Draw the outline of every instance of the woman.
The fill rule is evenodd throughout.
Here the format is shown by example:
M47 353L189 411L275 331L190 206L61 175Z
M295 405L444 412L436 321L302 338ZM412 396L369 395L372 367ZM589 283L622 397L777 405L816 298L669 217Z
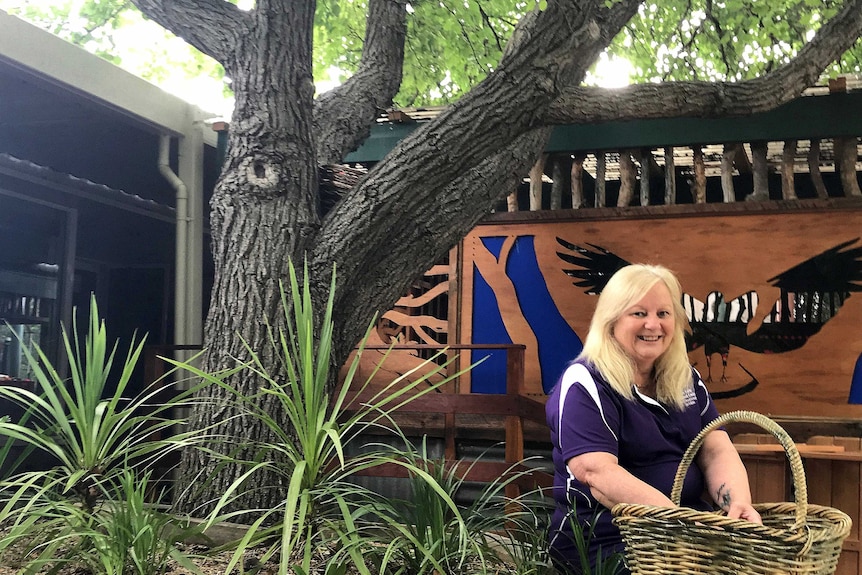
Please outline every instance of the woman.
M567 368L547 401L546 413L554 448L556 510L552 518L549 535L551 556L560 572L580 572L580 558L572 537L572 523L581 524L585 534L593 527L588 549L590 563L595 563L597 555L607 556L624 548L619 531L612 525L610 508L621 502L673 507L669 495L681 458L691 441L718 413L698 373L689 364L684 336L689 327L681 302L681 287L671 271L661 266L633 265L621 269L610 279L600 296L581 355ZM704 492L731 517L760 523L760 517L751 504L750 489L744 467L725 430L715 430L707 436L685 480L681 500L683 506L704 510L712 508L703 498Z

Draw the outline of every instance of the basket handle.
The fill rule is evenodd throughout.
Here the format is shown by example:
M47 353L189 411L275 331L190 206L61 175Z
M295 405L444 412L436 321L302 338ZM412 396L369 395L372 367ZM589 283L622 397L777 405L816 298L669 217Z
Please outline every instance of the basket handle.
M793 482L796 507L795 520L791 530L799 530L804 526L807 513L807 484L801 458L795 444L785 430L772 420L761 414L749 411L733 411L720 416L705 426L688 447L681 461L675 477L671 494L671 500L676 506L680 504L683 483L689 467L708 433L728 422L746 422L755 424L770 432L781 444L789 461Z

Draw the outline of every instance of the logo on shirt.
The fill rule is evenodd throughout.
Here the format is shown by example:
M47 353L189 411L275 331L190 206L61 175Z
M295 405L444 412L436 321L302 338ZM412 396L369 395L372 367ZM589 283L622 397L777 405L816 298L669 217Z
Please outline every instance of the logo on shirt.
M693 388L689 387L684 391L683 395L684 407L690 407L697 404L697 398L695 392Z

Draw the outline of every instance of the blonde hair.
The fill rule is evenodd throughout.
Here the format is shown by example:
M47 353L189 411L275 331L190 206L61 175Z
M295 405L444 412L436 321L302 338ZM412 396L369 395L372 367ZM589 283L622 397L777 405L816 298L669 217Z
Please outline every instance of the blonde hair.
M682 292L678 279L669 269L657 265L635 264L622 268L613 275L600 294L583 349L577 359L583 359L595 366L612 387L625 398L632 400L634 396L632 389L635 373L635 364L612 335L614 325L627 309L636 304L660 281L666 286L673 302L674 331L669 347L655 362L656 397L661 403L682 409L684 405L684 391L692 385L692 373L685 342L685 333L691 330L682 305Z

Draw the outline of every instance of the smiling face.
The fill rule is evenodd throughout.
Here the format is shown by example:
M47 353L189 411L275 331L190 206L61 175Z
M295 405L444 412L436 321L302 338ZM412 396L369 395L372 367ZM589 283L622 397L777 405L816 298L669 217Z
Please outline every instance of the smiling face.
M655 362L669 347L674 335L675 325L673 300L668 289L663 282L659 281L637 303L626 309L613 325L612 335L629 357L633 359L639 374L647 374L651 372Z

